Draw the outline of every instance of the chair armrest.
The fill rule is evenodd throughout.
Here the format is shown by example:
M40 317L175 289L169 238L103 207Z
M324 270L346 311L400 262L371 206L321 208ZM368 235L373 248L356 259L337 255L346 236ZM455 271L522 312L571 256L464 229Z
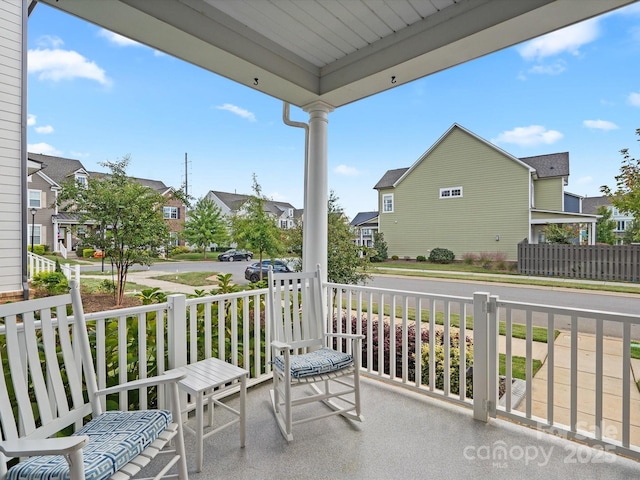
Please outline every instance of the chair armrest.
M89 437L82 435L58 438L36 439L22 439L0 442L0 452L9 457L27 457L45 455L66 455L72 452L80 449L89 441Z
M364 339L366 337L363 335L353 334L334 332L336 333L326 333L325 336L328 337L332 337L349 339L360 340Z
M293 348L288 344L283 342L277 341L272 341L271 344L271 346L279 350L290 350Z
M133 389L163 384L175 383L186 377L185 373L178 371L174 372L171 372L161 375L143 379L139 379L128 382L96 391L96 396L105 395Z

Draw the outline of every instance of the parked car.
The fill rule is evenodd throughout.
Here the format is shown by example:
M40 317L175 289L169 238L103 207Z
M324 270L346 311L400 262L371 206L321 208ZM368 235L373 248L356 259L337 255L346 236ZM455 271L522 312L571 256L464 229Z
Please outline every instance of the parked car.
M217 256L219 261L229 261L229 262L241 260L251 260L253 257L253 253L250 251L242 250L230 249Z
M245 270L245 279L255 283L260 280L260 272L262 269L262 278L266 279L268 274L269 266L273 266L274 272L292 272L287 263L281 260L264 260L261 262L255 262L249 265Z

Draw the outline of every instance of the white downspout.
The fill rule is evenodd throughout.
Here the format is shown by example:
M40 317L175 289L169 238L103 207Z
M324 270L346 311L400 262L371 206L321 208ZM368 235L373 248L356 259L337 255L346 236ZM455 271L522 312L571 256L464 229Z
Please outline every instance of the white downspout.
M304 224L306 215L308 211L308 173L309 151L309 125L303 122L292 121L289 117L290 113L290 104L286 102L283 102L283 121L286 125L299 128L303 128L305 132L305 148L304 171L304 183L303 190L304 194L303 203L303 214L302 218L303 224L303 246L302 244L303 252L302 258L304 262L306 250L308 247L307 229ZM303 271L312 271L315 267L311 270L305 268L307 265L303 262Z

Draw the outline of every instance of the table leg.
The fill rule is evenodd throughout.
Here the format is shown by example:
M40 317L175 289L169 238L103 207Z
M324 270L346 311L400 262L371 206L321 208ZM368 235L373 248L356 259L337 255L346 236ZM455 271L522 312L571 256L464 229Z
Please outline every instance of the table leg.
M245 441L246 419L246 381L247 375L242 375L240 379L241 384L240 395L240 443L242 448L246 447L245 446Z
M204 416L203 407L203 397L204 393L202 391L196 394L196 411L195 409L196 417L196 464L197 472L201 472L203 464L203 433L204 427L203 414Z

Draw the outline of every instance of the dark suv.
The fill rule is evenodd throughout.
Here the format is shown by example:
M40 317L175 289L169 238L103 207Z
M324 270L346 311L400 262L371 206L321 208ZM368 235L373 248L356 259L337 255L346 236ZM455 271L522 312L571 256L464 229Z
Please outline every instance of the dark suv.
M230 249L217 256L219 261L226 261L231 262L239 260L250 260L253 258L253 254L251 251Z
M245 279L255 283L260 280L260 271L262 271L262 278L266 279L268 275L269 266L273 266L274 272L290 272L292 271L284 261L278 260L264 260L261 262L255 262L248 266L245 271Z

